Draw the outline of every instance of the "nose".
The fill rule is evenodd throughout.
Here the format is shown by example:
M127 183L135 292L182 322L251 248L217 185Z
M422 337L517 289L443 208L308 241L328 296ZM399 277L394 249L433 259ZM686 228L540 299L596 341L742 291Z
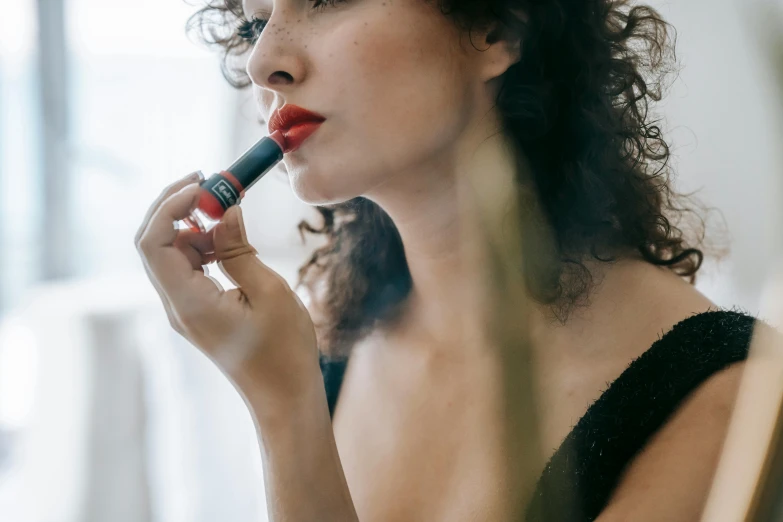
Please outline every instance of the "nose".
M278 9L271 17L255 45L247 61L246 71L253 84L264 89L284 93L290 90L294 85L303 81L305 74L304 60L300 53L307 46L300 37L302 31L297 31L297 25L292 17L287 17L285 9Z

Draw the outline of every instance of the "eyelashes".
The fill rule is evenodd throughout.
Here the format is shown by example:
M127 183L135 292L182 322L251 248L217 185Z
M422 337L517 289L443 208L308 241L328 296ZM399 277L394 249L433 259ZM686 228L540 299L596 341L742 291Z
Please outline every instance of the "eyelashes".
M268 22L268 19L259 19L254 16L249 20L242 20L236 30L236 34L243 39L253 44L258 38ZM321 10L327 7L346 2L348 0L309 0L314 3L313 8L315 10Z
M243 20L236 29L236 34L243 39L252 43L254 43L269 20L259 19L254 16L249 20Z

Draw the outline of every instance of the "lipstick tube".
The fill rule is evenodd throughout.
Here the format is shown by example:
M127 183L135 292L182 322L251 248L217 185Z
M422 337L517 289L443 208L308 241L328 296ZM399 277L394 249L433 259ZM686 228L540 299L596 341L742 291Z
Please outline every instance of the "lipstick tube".
M284 158L285 140L281 131L277 130L270 135L262 138L252 146L229 167L200 182L201 190L198 203L189 216L176 223L175 228L205 233L211 230L220 220L228 208L239 203L248 189Z

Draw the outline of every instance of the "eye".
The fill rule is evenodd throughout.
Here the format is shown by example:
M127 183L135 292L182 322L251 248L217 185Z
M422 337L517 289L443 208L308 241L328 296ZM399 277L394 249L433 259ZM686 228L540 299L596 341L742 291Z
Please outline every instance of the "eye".
M254 16L249 20L242 20L237 27L236 34L245 40L254 43L260 35L264 28L268 24L268 19L259 19ZM310 0L313 4L313 10L320 11L327 7L346 2L348 0Z
M263 29L267 25L268 20L252 17L251 20L242 20L238 27L237 26L236 34L245 40L253 43L257 39Z

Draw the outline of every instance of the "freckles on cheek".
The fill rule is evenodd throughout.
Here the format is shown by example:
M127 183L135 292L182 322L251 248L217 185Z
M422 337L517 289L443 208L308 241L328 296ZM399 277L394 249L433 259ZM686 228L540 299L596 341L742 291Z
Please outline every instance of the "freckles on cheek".
M368 96L375 97L394 87L400 66L398 45L383 30L377 31L377 23L361 21L358 26L346 27L340 33L331 35L325 56L328 81L344 85L345 94L357 101Z

